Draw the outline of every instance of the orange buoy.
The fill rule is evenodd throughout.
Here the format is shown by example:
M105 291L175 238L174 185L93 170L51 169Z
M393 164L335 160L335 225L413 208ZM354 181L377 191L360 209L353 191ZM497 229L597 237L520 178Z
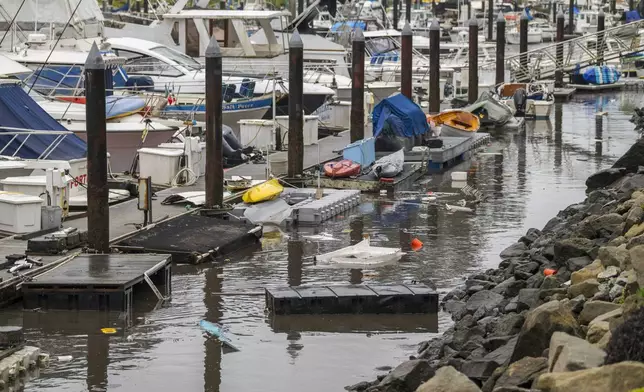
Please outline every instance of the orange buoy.
M549 276L554 275L557 271L555 269L547 268L543 270L543 272L545 276Z
M420 250L423 246L423 244L419 239L415 238L411 240L411 249L415 251Z

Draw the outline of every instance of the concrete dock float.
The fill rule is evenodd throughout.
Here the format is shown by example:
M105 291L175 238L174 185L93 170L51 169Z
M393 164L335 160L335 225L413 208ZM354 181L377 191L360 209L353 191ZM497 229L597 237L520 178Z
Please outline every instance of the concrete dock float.
M425 285L411 285L399 284L397 285L344 285L322 286L288 286L265 289L265 296L266 306L270 313L277 315L298 314L335 314L358 313L438 313L438 294L432 289Z
M555 100L559 100L564 101L569 100L574 94L577 91L576 88L570 87L563 87L561 88L555 88L553 94Z
M171 284L171 255L138 254L83 254L75 257L53 269L22 284L24 309L100 310L130 312L137 291L150 291L149 285L154 285L152 291L159 290L162 297L166 298L170 296Z
M622 89L626 86L626 82L615 82L617 83L599 85L589 84L568 84L568 88L575 88L579 92L584 92L591 91L589 92L606 91Z
M422 176L423 172L423 165L420 163L405 163L403 167L403 171L396 176L390 179L380 179L371 173L369 173L353 178L333 178L322 176L320 180L321 187L327 188L344 189L355 189L364 192L377 192L381 190L394 191L400 190L405 188ZM317 178L312 178L307 181L307 186L315 186L317 183Z

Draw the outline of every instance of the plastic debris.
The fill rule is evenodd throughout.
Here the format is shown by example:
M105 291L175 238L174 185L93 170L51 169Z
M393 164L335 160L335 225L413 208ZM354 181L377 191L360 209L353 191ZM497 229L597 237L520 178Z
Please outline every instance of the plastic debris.
M70 355L67 355L63 356L58 356L57 359L58 362L69 362L73 360L73 357Z
M423 244L419 239L415 238L411 240L411 248L413 251L417 251L421 249L423 246Z
M557 271L555 269L547 268L543 270L543 272L545 276L549 276L554 275Z
M114 334L118 331L114 328L101 328L101 332L104 334Z

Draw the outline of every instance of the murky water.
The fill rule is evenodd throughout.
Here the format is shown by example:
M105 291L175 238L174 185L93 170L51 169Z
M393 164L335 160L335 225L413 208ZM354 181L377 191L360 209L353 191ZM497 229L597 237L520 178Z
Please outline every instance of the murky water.
M25 325L29 340L54 356L73 355L73 362L55 363L27 386L27 391L281 391L337 392L348 384L372 378L414 354L417 343L430 337L437 330L442 331L451 324L449 318L440 313L437 320L429 316L355 316L271 318L264 313L263 287L275 285L317 283L433 281L442 293L460 282L467 273L497 266L499 252L531 227L541 228L559 209L584 198L586 176L610 164L628 149L637 136L622 110L642 103L637 93L626 92L601 95L577 95L571 103L558 104L549 122L528 123L525 132L498 132L485 152L457 169L470 171L470 184L489 198L472 214L447 212L443 207L420 205L413 194L398 195L394 198L365 196L361 207L317 229L297 233L273 231L265 235L262 253L234 257L217 266L180 266L175 269L172 300L169 306L140 315L132 328L112 336L101 335L99 329L114 322L97 315L23 312L17 309L2 312L1 323ZM421 251L409 253L396 265L372 271L354 271L314 267L307 256L345 246L360 239L364 232L380 245L401 246L407 250L413 237L425 242ZM241 351L224 354L218 341L205 338L197 323L203 319L227 324L232 339ZM423 193L428 191L453 192L449 176L431 176L420 181L413 190ZM598 110L608 112L600 135L596 135L595 114ZM327 232L334 241L317 241L306 237Z

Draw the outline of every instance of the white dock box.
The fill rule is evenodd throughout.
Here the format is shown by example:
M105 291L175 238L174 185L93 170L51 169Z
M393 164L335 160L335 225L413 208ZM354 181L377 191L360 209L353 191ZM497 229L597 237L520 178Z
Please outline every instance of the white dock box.
M21 234L34 232L41 230L41 206L43 203L42 199L36 196L10 193L0 193L0 230L16 234Z
M251 146L264 151L268 148L273 150L275 146L275 136L273 132L274 120L253 119L248 120L242 120L238 121L240 128L240 138L239 140L242 146Z
M167 185L171 185L172 181L180 170L180 162L181 158L184 154L183 150L179 149L159 148L142 148L138 150L139 156L140 178L151 177L154 184Z
M303 141L304 145L309 145L316 144L318 140L318 121L319 117L314 115L305 115L304 118ZM281 136L286 140L289 138L284 136L288 130L289 124L289 116L276 116L277 124L281 129Z

